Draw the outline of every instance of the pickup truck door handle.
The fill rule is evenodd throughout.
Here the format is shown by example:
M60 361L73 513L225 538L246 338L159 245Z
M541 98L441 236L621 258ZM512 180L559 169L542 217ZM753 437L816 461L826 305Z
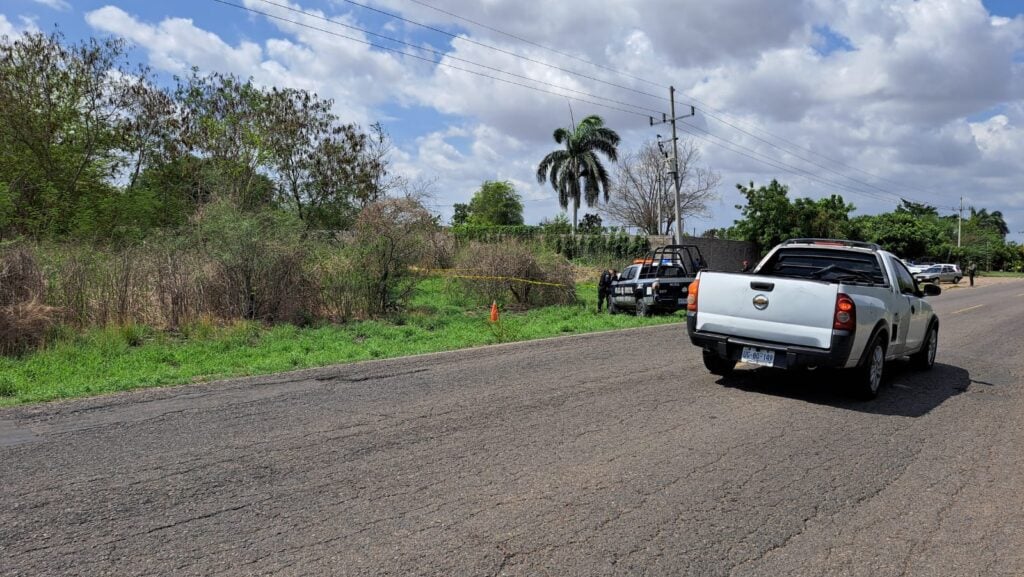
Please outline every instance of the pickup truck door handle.
M757 281L752 281L750 284L751 289L756 290L770 292L774 289L774 283Z

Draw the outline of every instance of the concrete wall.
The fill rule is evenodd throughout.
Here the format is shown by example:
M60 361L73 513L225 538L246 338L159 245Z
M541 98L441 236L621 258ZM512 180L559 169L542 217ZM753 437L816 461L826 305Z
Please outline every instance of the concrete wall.
M742 263L745 259L750 261L751 266L757 263L762 255L757 253L753 244L745 241L738 241L697 237L684 237L682 244L696 245L700 250L703 257L708 264L709 269L728 272L739 272L742 268ZM671 236L648 236L652 249L672 242Z

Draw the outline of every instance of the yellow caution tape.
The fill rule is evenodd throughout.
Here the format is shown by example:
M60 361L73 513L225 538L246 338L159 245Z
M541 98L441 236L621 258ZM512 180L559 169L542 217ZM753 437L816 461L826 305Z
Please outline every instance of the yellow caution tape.
M558 287L567 287L570 285L513 277L509 277L478 275L454 274L455 272L468 271L472 272L472 269L425 269L417 267L410 267L414 270L428 274L440 274L450 278L460 278L480 280L512 281L527 284Z

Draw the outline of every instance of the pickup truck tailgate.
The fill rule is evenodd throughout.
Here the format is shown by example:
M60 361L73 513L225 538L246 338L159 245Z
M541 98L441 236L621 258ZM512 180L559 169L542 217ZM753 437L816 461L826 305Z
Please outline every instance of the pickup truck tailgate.
M700 273L700 277L696 330L774 342L828 349L831 345L833 321L838 285L821 281L780 277L708 272Z

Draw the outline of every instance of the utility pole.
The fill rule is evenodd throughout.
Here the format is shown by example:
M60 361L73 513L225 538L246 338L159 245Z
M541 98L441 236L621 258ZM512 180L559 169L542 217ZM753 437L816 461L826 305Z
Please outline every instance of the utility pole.
M958 213L958 228L957 245L959 249L961 246L962 218L963 210L963 198L961 195L960 200L960 205Z
M672 129L672 143L673 147L672 170L675 198L675 210L674 243L680 243L682 235L682 223L680 211L680 179L678 163L678 142L676 122L677 120L695 115L695 108L691 105L689 114L677 117L675 110L674 86L670 86L670 117L666 117L663 113L662 120L658 124L662 124L671 123ZM651 127L656 124L653 117L649 117Z

